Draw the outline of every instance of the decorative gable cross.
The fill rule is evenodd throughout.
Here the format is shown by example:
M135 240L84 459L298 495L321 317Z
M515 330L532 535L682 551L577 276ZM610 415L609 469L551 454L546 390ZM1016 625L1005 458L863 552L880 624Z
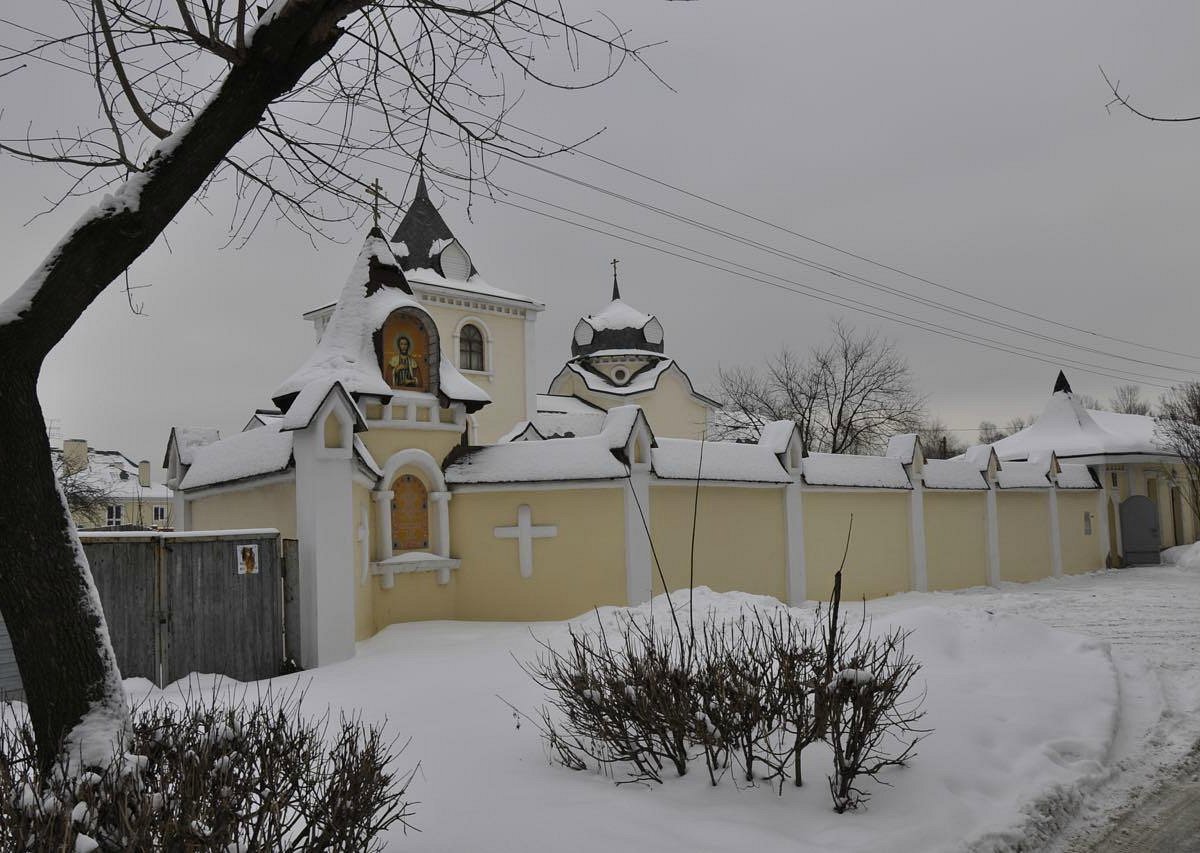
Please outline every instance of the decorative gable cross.
M533 526L532 521L532 512L529 505L521 504L518 509L518 520L515 526L493 528L496 539L518 539L520 571L521 577L528 578L532 576L533 566L533 539L538 538L552 538L558 535L557 525Z
M371 185L367 186L366 193L371 199L374 227L378 228L380 223L379 206L379 199L385 199L378 177L376 178Z

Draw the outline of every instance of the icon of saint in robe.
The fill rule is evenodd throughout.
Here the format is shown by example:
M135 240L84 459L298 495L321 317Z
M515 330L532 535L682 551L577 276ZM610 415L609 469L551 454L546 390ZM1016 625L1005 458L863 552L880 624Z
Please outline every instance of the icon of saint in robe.
M419 388L421 385L419 360L411 355L411 339L406 335L399 335L396 340L396 346L397 352L388 361L392 376L391 386L396 388L407 387Z

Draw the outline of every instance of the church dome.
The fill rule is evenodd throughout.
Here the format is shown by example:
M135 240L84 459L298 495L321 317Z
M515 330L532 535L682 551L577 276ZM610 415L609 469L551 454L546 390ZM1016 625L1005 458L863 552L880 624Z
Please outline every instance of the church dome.
M572 353L576 358L606 351L624 351L633 350L661 354L664 350L664 332L661 322L653 315L644 313L622 300L614 274L612 298L609 304L599 311L580 319L575 328L572 343Z

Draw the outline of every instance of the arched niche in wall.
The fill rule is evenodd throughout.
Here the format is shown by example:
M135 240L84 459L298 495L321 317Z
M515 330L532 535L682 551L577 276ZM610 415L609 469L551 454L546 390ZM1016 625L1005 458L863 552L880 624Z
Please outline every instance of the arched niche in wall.
M397 390L431 393L437 394L439 385L440 345L437 327L427 313L415 307L406 306L393 311L375 334L375 347L381 374L390 387Z

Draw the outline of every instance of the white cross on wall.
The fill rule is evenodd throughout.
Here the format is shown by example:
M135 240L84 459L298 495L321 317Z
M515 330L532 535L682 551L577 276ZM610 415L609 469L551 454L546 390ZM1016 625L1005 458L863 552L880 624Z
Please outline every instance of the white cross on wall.
M557 525L533 526L532 521L532 513L529 505L520 505L518 509L518 518L516 526L494 528L495 537L503 539L518 539L520 571L523 578L531 577L533 569L533 539L538 538L549 538L556 537L558 533Z

